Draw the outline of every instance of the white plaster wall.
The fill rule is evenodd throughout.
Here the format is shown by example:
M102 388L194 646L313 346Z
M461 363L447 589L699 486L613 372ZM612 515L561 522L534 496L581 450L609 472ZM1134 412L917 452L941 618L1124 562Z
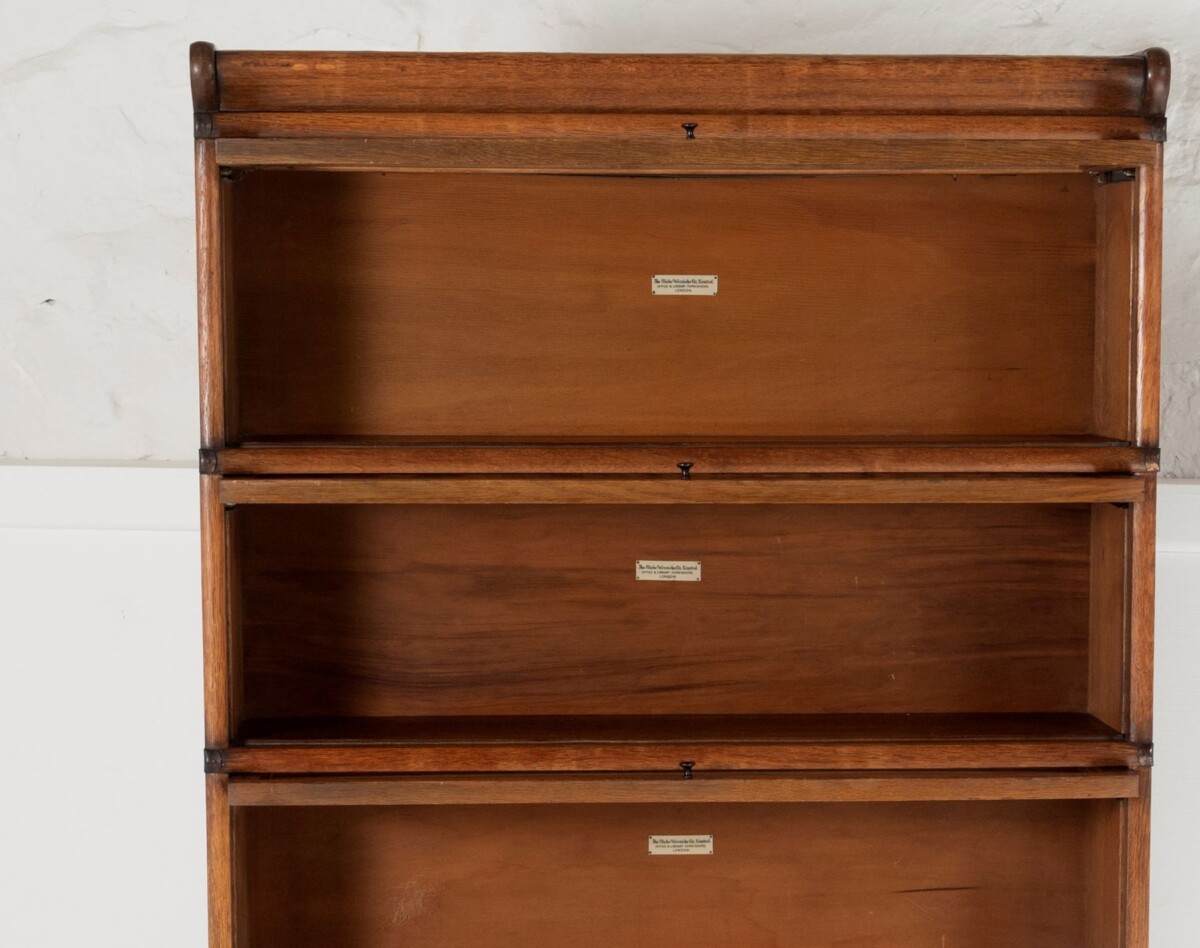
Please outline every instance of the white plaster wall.
M721 0L375 0L256 2L247 0L3 0L0 17L0 459L193 460L197 446L190 99L186 83L186 46L197 38L228 48L861 53L1047 53L1118 54L1164 44L1174 56L1167 186L1164 367L1164 469L1173 476L1200 476L1200 254L1200 122L1196 117L1200 47L1200 8L1195 0Z

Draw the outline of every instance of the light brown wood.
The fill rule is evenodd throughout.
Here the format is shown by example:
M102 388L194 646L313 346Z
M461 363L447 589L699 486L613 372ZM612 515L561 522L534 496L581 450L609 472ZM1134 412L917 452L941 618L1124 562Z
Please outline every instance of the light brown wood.
M228 556L225 509L219 497L221 479L213 476L201 476L200 481L200 501L203 542L201 558L205 728L206 747L227 746L230 735L230 715L231 701L229 672L231 657L229 646L230 620L228 590Z
M240 396L230 441L278 438L416 437L429 441L594 439L676 441L699 437L767 438L1009 437L1086 435L1093 427L1095 184L1090 176L773 179L762 180L444 176L271 173L253 173L232 186L232 239L240 249L232 268L235 358L229 369ZM662 297L650 292L655 273L712 273L720 280L716 297Z
M1122 915L1125 927L1123 948L1150 948L1150 899L1149 894L1150 862L1150 837L1151 771L1144 768L1139 772L1140 784L1137 798L1128 802L1124 807L1125 819L1124 853L1125 857L1123 881L1124 898Z
M1139 747L1126 741L1086 740L955 741L816 743L737 744L673 743L604 744L600 743L506 744L484 742L433 746L381 746L313 745L233 747L221 752L220 772L278 774L458 773L644 771L663 773L678 772L681 760L692 760L701 771L814 770L895 770L1097 768L1129 768L1138 765Z
M1124 844L1127 806L1110 806L1100 803L1093 805L1084 877L1088 894L1086 946L1090 948L1123 948L1125 941L1123 935L1123 918L1125 911L1125 863Z
M1132 473L1158 470L1158 451L1082 438L1075 442L892 443L798 442L776 444L697 442L627 445L586 443L534 444L395 444L252 443L219 451L218 470L224 475L416 474L645 474L673 472L683 455L703 474L834 474L939 473L943 474L1018 473Z
M1147 503L1133 507L1130 522L1130 607L1128 701L1129 724L1127 732L1134 740L1147 743L1153 741L1153 678L1156 506L1155 502L1157 483L1153 477L1146 476Z
M225 444L226 355L225 350L224 205L214 143L210 141L197 141L195 147L198 288L200 375L200 439L202 448L215 448Z
M220 484L220 498L226 504L582 504L586 505L793 504L924 504L980 503L999 504L1132 503L1145 499L1148 481L1136 477L996 476L976 477L781 477L753 479L693 476L686 481L677 476L609 478L474 478L470 477L318 478L223 478Z
M1135 431L1137 443L1151 445L1158 444L1160 427L1162 215L1163 191L1162 145L1155 145L1156 160L1138 173L1137 215L1137 279L1135 291L1136 336Z
M1129 553L1129 511L1109 505L1096 505L1092 508L1090 566L1090 606L1088 655L1089 667L1088 712L1122 734L1127 730L1126 689L1128 670L1127 650L1129 619L1128 587Z
M242 538L242 613L237 622L246 690L241 702L248 718L316 716L839 713L1086 711L1090 510L1083 505L736 505L570 506L554 503L534 506L416 505L239 506L233 514ZM702 581L679 583L636 581L637 560L701 561Z
M333 171L366 170L382 171L592 174L596 175L705 173L710 174L781 174L832 175L869 172L1046 174L1148 166L1155 162L1155 141L963 141L773 140L686 139L681 136L673 141L631 138L626 140L537 138L257 139L217 139L215 152L222 166L250 168L306 168Z
M1099 807L1118 807L1118 801L1055 800L1041 801L820 804L658 804L394 807L249 807L238 847L246 859L248 887L260 895L249 911L249 944L366 948L397 942L414 947L481 944L536 947L688 944L697 948L826 948L831 945L968 945L972 948L1057 948L1082 945L1095 899L1086 886L1084 859ZM713 856L648 856L647 843L649 834L714 835Z
M665 111L752 113L769 112L981 114L1136 115L1147 109L1160 115L1170 75L1161 68L1162 50L1121 57L1053 57L947 56L933 57L518 54L496 53L468 54L352 52L222 51L217 54L222 109L233 111L472 111L505 112L570 111L606 113Z
M1131 440L1133 436L1133 374L1134 306L1133 291L1134 247L1134 202L1136 188L1133 182L1116 182L1097 187L1097 235L1095 373L1095 431L1118 440Z
M229 778L224 775L208 774L206 780L207 877L209 916L209 948L234 948L233 921L233 884L232 828L229 798Z
M566 138L571 137L679 139L683 122L695 122L699 139L829 139L903 140L907 139L1032 140L1161 139L1161 121L1140 116L1052 115L967 115L861 114L851 124L840 114L778 114L685 112L663 113L311 112L218 112L212 116L215 138L408 138L465 137Z
M335 778L233 778L229 787L232 806L365 806L663 803L740 803L891 802L980 800L1114 799L1135 797L1140 790L1137 772L1116 770L1095 772L1041 771L1019 774L977 772L837 774L699 774L689 781L677 776L546 775L538 776Z

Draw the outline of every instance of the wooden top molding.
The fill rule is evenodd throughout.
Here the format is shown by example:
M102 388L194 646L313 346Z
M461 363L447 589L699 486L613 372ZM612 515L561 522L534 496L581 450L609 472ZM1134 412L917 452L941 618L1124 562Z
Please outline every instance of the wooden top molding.
M1171 63L1168 51L1160 47L1153 47L1144 51L1146 69L1141 113L1151 117L1164 117L1169 94L1171 71Z
M1162 116L1169 84L1169 56L1161 48L1119 57L928 56L668 55L215 51L210 43L195 43L192 48L193 93L196 111L259 112L749 113L816 114L846 113L948 115Z
M199 112L207 112L216 111L219 107L216 50L212 43L204 42L196 42L191 44L189 52L191 89L194 111Z

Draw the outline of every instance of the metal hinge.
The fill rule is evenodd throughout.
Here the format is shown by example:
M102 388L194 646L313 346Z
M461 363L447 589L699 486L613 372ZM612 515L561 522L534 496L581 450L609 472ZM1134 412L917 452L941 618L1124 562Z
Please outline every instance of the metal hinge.
M1136 180L1136 169L1132 168L1122 168L1118 169L1112 169L1095 173L1096 182L1100 185L1104 185L1122 182L1127 182Z
M207 774L221 774L227 772L227 766L225 752L219 749L212 749L206 748L204 752L204 772Z

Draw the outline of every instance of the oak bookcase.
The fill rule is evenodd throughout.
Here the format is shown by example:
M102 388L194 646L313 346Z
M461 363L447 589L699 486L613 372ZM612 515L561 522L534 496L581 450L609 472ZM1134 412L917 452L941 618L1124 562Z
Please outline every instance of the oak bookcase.
M1150 771L1154 498L1158 429L1160 215L1169 59L1162 49L1117 58L701 56L224 52L192 46L198 202L208 817L212 948L534 946L1146 948Z

